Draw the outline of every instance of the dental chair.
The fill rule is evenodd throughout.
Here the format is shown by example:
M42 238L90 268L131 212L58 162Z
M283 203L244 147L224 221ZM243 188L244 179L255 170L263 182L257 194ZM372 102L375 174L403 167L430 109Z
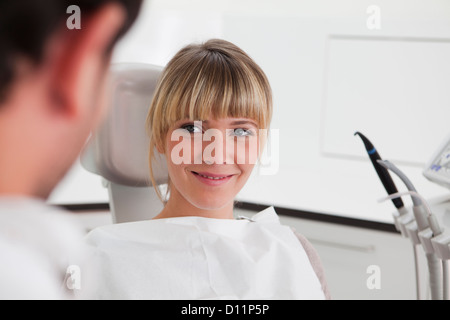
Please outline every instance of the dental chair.
M122 63L111 65L109 107L107 116L99 129L92 134L81 156L81 164L87 170L102 177L105 186L108 190L113 223L119 223L151 219L161 211L163 206L151 183L148 158L149 150L149 139L146 126L146 118L162 68L157 66L137 63L129 64ZM165 158L155 150L156 160L153 166L155 180L159 187L164 188L168 180L168 173Z

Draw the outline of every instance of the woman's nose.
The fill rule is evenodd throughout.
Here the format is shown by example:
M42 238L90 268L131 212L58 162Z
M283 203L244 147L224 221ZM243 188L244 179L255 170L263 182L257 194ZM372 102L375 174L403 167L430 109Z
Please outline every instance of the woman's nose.
M226 135L220 130L214 129L210 129L205 132L203 139L203 162L208 165L217 164L226 164L230 162L230 158L227 152L227 142Z

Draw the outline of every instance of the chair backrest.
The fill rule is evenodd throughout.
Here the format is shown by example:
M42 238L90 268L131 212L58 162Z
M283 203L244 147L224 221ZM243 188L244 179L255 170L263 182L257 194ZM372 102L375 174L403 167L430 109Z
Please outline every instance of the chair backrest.
M150 178L148 157L149 147L149 139L146 126L146 118L158 80L162 71L162 67L152 65L135 63L128 64L120 63L111 66L109 108L107 116L101 126L90 138L81 157L81 163L85 169L103 177L109 190L110 206L114 223L126 222L149 219L159 213L163 207L153 188ZM167 166L164 158L155 150L158 160L153 164L155 180L158 186L166 184L168 180Z

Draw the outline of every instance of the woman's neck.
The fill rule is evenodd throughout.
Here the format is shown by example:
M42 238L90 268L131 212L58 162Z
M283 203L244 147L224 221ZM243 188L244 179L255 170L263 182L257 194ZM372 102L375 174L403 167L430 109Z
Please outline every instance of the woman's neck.
M176 188L171 188L170 197L165 206L163 210L155 217L153 219L169 218L176 217L198 216L201 217L221 219L233 219L233 201L221 208L217 209L205 209L199 208L195 206L188 201L180 194Z

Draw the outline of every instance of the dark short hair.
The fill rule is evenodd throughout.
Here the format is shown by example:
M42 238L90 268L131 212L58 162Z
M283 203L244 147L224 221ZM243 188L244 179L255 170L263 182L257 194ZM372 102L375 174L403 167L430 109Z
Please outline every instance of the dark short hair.
M6 98L7 94L8 88L14 80L15 59L18 55L25 57L35 64L39 64L42 59L44 49L48 39L58 28L65 27L66 22L70 15L66 12L69 5L76 5L80 8L81 14L81 21L83 21L83 17L88 16L96 11L104 5L111 2L115 2L121 4L126 11L127 15L126 21L109 48L110 51L119 38L126 33L136 19L140 10L142 0L0 0L0 103Z

